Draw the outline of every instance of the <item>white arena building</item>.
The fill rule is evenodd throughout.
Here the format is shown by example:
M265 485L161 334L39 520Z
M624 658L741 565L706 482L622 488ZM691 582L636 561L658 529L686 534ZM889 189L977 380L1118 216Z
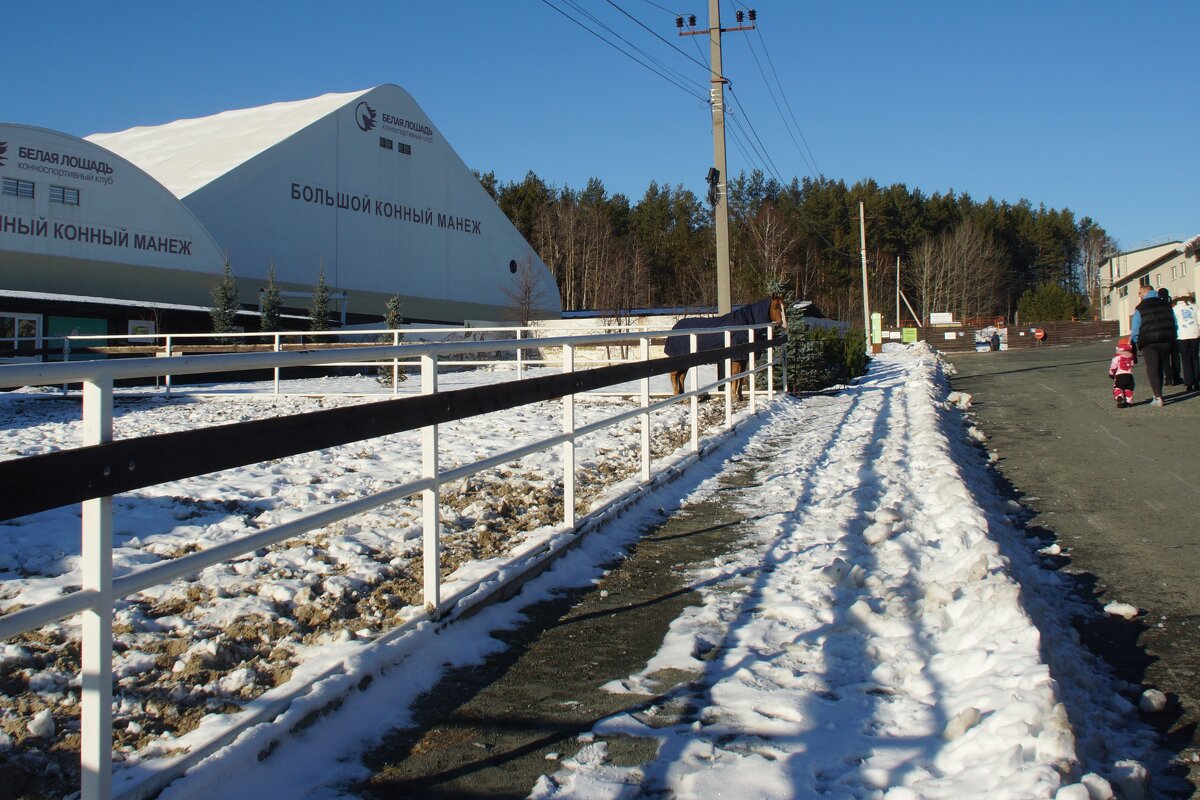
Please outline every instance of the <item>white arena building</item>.
M320 272L351 323L379 320L388 297L400 295L407 320L431 322L508 319L519 295L531 300L538 318L559 318L562 304L553 276L408 93L393 84L367 90L270 105L79 139L50 130L0 122L0 350L27 336L49 337L69 332L124 333L170 312L175 325L204 330L197 315L205 310L228 257L246 310L253 310L272 266L290 307L303 311ZM245 328L255 330L257 321L247 316Z

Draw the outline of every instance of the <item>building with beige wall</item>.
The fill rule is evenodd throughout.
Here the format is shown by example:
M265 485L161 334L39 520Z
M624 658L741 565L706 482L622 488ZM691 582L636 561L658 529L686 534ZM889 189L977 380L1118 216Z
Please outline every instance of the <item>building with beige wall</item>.
M1197 294L1200 289L1200 234L1185 241L1173 241L1118 254L1111 257L1102 268L1103 291L1102 296L1101 319L1119 321L1121 336L1129 333L1133 313L1139 301L1139 286L1148 285L1155 289L1166 288L1171 297L1187 294Z

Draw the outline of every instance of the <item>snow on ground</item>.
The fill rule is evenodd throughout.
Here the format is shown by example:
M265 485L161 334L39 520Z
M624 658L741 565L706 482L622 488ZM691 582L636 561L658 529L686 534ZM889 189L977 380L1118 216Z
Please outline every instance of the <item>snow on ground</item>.
M1042 569L1018 525L1019 509L996 496L983 454L961 413L969 398L948 399L941 363L924 345L893 349L875 360L869 378L838 394L785 399L733 437L686 479L661 489L525 588L524 597L536 598L596 578L596 565L633 539L652 509L695 502L715 490L722 457L768 454L772 467L756 490L743 496L747 530L744 547L702 570L704 604L684 611L645 670L607 687L617 693L649 692L664 669L692 674L683 691L694 712L687 720L657 728L650 712L604 719L582 742L582 749L533 789L537 798L619 798L650 790L678 797L852 797L857 798L1106 797L1106 784L1139 798L1153 741L1136 720L1137 688L1119 684L1083 650L1064 616L1072 610L1055 575ZM486 633L518 622L519 611L496 606L436 637L427 627L413 630L402 669L386 668L398 653L372 651L363 645L409 609L386 601L410 576L419 525L415 507L398 504L302 542L291 542L132 601L118 612L119 725L123 758L131 764L180 744L188 726L252 698L316 656L342 658L375 680L321 720L279 744L265 761L257 760L270 732L255 728L172 786L163 797L245 796L336 797L365 773L356 756L406 719L404 710L447 666L477 663L500 645ZM117 499L118 572L194 547L206 547L304 509L413 478L414 438L400 435L142 491ZM548 453L460 492L446 511L461 532L463 566L516 546L499 532L518 524L517 542L543 534L554 521L534 512L554 497L557 453ZM37 514L0 528L0 601L9 606L52 596L77 582L77 510ZM0 658L40 700L11 705L0 717L0 755L55 720L71 726L72 677L63 660L44 656L73 635L65 624L38 641L4 645ZM118 437L360 401L356 399L129 400L118 409ZM543 404L442 433L451 446L445 461L471 458L558 430L557 407ZM69 445L79 432L70 410L43 411L12 401L1 405L7 458ZM636 468L629 449L615 434L599 434L580 451L596 499ZM606 761L605 739L623 734L659 739L658 757L638 767L616 767ZM681 415L656 415L656 444L664 458L680 443ZM158 711L168 704L191 709L192 720L163 729ZM597 398L581 404L585 417L623 401ZM168 703L137 699L145 688L167 691ZM287 725L319 706L300 702L288 714ZM489 530L497 543L479 549Z
M132 766L179 749L221 727L223 715L239 711L268 690L302 681L315 665L332 663L421 611L420 512L415 499L393 503L295 539L118 601L114 622L116 760ZM419 478L419 432L408 432L150 487L114 497L114 575L221 544L345 500L353 500ZM561 533L562 483L560 451L558 447L443 487L441 498L444 593L471 582L497 564ZM0 651L0 768L71 784L77 758L46 730L70 736L78 730L78 618L10 640ZM269 384L177 388L173 399L147 390L123 390L114 405L114 439L239 422L383 399L392 393L370 376L289 380L284 395L272 396ZM51 599L80 586L78 504L0 523L0 613ZM445 470L561 433L561 404L543 403L440 426L440 465ZM59 398L45 389L0 394L0 460L79 446L82 436L78 398ZM577 446L577 513L584 513L617 493L638 471L638 420L630 420L580 439ZM653 416L652 453L677 460L686 435L685 407L674 406ZM591 397L576 404L576 423L582 425L629 408L628 397ZM471 370L440 375L442 390L514 379L512 370ZM404 395L419 391L416 379L401 385ZM49 718L30 729L30 719L49 710ZM709 402L704 415L713 418L721 409ZM665 376L652 388L667 390Z
M746 518L757 520L743 550L697 573L706 601L675 620L661 650L640 673L608 686L611 691L652 695L671 688L654 680L661 670L682 670L701 686L671 700L692 705L690 718L663 727L652 711L618 716L596 725L593 740L533 792L536 798L618 798L632 785L664 790L672 797L1020 798L1089 796L1083 778L1076 733L1086 735L1093 750L1100 730L1124 729L1131 705L1094 673L1081 651L1058 653L1057 660L1086 662L1065 678L1075 684L1075 719L1065 706L1063 687L1042 656L1045 647L1067 651L1073 644L1061 629L1049 632L1065 641L1045 642L1023 605L1021 588L995 537L1018 537L982 470L979 451L964 445L965 434L946 394L935 357L914 352L877 360L868 380L836 396L784 404L746 450L770 455L770 476L743 500ZM1120 758L1142 753L1150 742L1138 732L1107 738L1108 751L1084 753L1087 769L1099 770L1136 797L1140 766ZM607 765L603 739L612 736L649 737L661 742L656 760L635 768Z

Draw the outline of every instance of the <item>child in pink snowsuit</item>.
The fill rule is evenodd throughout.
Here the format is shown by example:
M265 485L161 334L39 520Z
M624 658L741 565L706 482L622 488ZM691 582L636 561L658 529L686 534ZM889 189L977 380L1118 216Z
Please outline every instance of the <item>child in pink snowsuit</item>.
M1110 363L1109 373L1114 382L1113 389L1113 395L1118 408L1124 408L1131 405L1134 391L1134 377L1132 371L1135 362L1131 345L1127 339L1121 339L1117 345L1116 353Z

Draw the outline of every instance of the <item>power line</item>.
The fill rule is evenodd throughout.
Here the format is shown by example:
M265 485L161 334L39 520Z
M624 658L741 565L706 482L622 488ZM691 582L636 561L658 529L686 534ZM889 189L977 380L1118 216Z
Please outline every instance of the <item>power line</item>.
M754 138L759 144L766 160L771 166L773 175L782 185L783 181L779 176L779 171L772 160L768 151L758 134L743 105L730 84L729 89L730 94L740 111Z
M751 158L747 157L746 161L753 167L769 175L772 174L769 166L765 163L763 154L755 144L750 135L743 126L739 116L731 114L728 118L733 122L733 126L728 130L735 135L735 141L738 133L746 144L754 154L756 158Z
M676 16L679 16L679 12L673 11L657 3L653 2L653 0L644 0L642 1L657 8L664 11Z
M745 147L742 143L741 137L736 130L731 128L730 131L734 143L741 154L745 162L753 166L755 163L753 158L751 158Z
M664 38L652 29L647 26L612 0L605 0L609 4L664 43L707 71L711 72L709 65L693 57L668 40Z
M776 70L769 52L765 39L762 34L761 29L756 26L756 32L762 46L764 54L770 68L780 95L781 96L791 118L792 126L788 126L786 119L783 121L791 137L793 125L807 153L807 158L794 137L792 137L793 143L801 157L810 168L812 170L814 179L822 174L801 127L799 124L786 92ZM771 91L770 83L766 78L761 66L758 62L757 54L755 53L751 43L747 41L763 79L769 91ZM731 0L737 5L748 8L741 0ZM772 90L772 100L776 99ZM778 103L776 103L778 110Z
M603 42L637 63L670 83L694 98L705 103L709 102L707 97L700 94L692 88L686 86L674 78L656 69L593 30L583 23L547 0L540 0L546 5Z
M770 96L783 124L797 151L808 168L815 175L816 171L814 166L800 148L795 136L784 115L774 89L768 81L752 42L747 40L750 51Z
M576 0L562 0L568 5L580 13L655 64L661 69L667 71L681 83L687 83L693 80L677 70L667 65L624 37L585 8L581 7Z
M765 41L762 37L761 31L758 31L758 35L763 46L764 53L776 82L780 89L780 93L788 110L796 130L800 137L810 157L813 168L815 173L813 177L817 177L822 174L816 162L815 157L805 137L781 83L779 79L772 60L767 49Z

